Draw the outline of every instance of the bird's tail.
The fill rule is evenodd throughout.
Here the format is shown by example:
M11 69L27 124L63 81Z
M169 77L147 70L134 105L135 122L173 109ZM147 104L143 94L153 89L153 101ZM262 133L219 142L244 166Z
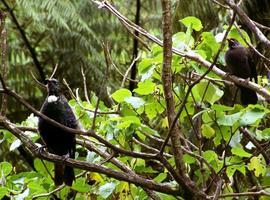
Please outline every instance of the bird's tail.
M65 166L64 170L64 174L63 178L64 176L63 180L64 178L64 183L69 186L72 186L72 183L75 179L74 169L73 168L69 166Z
M64 183L69 186L72 186L73 181L75 180L75 176L74 171L72 167L60 164L55 163L55 174L54 181L56 186L60 185Z
M240 95L242 104L245 105L252 104L256 104L258 100L258 98L256 92L248 88L247 88L240 86L240 90L241 94Z
M54 166L55 166L54 168L55 172L54 181L56 186L57 186L61 185L64 181L64 166L61 164L59 164L55 163Z

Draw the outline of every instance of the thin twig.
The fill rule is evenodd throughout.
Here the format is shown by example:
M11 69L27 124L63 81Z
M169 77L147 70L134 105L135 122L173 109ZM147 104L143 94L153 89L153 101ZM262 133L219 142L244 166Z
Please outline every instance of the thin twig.
M218 197L220 198L233 197L249 196L253 197L256 196L270 196L270 193L269 193L264 190L259 190L261 191L254 192L250 192L234 193L222 194Z
M133 60L129 67L126 71L121 84L121 88L125 87L124 86L124 84L127 78L129 73L132 68L132 67L136 61L138 61L140 57L140 55L139 55L134 59Z
M115 63L114 63L110 53L108 49L106 50L107 52L106 56L108 57L109 64L110 63L122 77L125 77L125 74L122 73L118 68ZM140 81L131 79L128 77L126 77L126 81L127 80L131 81L137 83Z
M54 76L58 68L58 63L56 63L56 64L51 75L49 79L52 79Z
M46 89L46 86L39 81L37 79L31 70L30 69L30 73L32 77L34 80L38 85L39 86L43 89Z
M88 93L87 84L86 77L82 66L81 71L81 73L83 78L84 88L84 92L86 100L88 103L89 104L91 104Z

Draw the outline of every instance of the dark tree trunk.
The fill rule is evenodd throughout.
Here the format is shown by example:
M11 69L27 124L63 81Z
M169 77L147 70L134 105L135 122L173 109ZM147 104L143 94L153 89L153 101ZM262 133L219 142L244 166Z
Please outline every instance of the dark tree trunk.
M137 0L136 3L136 9L135 24L140 25L140 14L141 4L140 0ZM133 59L135 59L138 55L138 41L134 36L133 43ZM137 62L134 62L131 69L131 74L130 78L133 80L137 79L136 78L137 68ZM132 92L136 85L136 83L132 81L130 81L129 86L129 90ZM136 31L134 33L138 38L139 34L137 31Z

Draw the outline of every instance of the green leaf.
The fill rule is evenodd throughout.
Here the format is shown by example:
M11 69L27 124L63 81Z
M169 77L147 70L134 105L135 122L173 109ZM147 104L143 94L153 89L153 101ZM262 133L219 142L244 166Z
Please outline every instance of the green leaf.
M260 137L261 135L262 139L269 140L270 138L270 128L266 128L262 131L258 131L260 130L256 131L257 137L255 138L259 139L258 136L258 132Z
M117 126L117 128L122 129L128 128L131 124L137 125L137 126L141 125L140 119L138 117L134 116L126 116L122 118L122 123L119 123Z
M8 195L8 188L1 186L0 189L0 199L2 199L7 193Z
M196 162L196 159L193 157L187 154L184 154L183 157L184 162L188 164L192 164Z
M231 107L219 104L214 104L214 106L213 104L211 108L213 109L213 110L222 112L226 111L230 111L234 109L235 108Z
M22 200L29 196L30 189L28 188L26 188L23 192L19 194L14 196L14 199L18 200Z
M105 199L107 199L113 192L116 186L116 184L112 182L108 183L107 183L100 187L98 191L99 195L100 195Z
M76 190L76 191L84 193L92 191L91 190L91 186L86 183L85 178L81 178L83 177L77 179L75 180L77 181L73 182L72 189Z
M216 160L218 158L217 154L213 151L212 150L208 150L204 152L203 153L203 157L210 163L212 161Z
M252 156L253 155L247 152L242 148L237 147L233 147L231 150L232 154L236 155L240 157L247 157L248 158Z
M201 127L202 131L202 135L207 138L209 139L215 135L215 131L211 126L207 124L203 124Z
M206 53L207 57L207 59L212 59L214 53L216 53L219 47L219 45L216 40L213 34L214 33L208 32L204 32L201 34L202 40L202 41L197 47L198 50L202 50Z
M241 119L242 113L243 112L239 112L235 113L231 115L224 115L218 118L217 122L219 125L228 126L232 126Z
M155 84L150 80L147 80L143 82L139 82L138 84L138 88L134 89L134 93L135 92L138 94L143 95L147 95L153 93L155 88Z
M157 131L153 129L152 129L148 126L142 124L140 128L141 131L151 135L156 135L157 133Z
M5 177L11 173L12 169L12 165L9 163L5 161L3 162L1 162L0 165L0 177Z
M146 58L142 59L138 66L138 70L140 74L146 73L152 66L153 65L153 61L152 58Z
M47 171L44 165L40 159L35 159L34 162L35 169L41 174L47 176L49 176ZM43 162L45 163L48 170L52 172L53 170L53 163L46 161Z
M155 180L153 181L159 182L157 183L161 183L164 179L165 180L167 176L167 173L161 173L153 179Z
M197 18L192 16L188 16L190 17L187 17L183 19L180 20L180 22L181 22L188 28L190 26L192 26L192 30L193 29L196 31L200 31L203 27L201 22L200 19Z
M132 107L136 109L144 105L145 103L143 99L138 97L131 97L133 96L125 98L125 102L126 102L132 105Z
M195 99L199 101L203 98L205 98L203 99L211 104L213 104L217 101L223 96L224 92L218 88L218 87L207 81L201 81L201 82L194 87L193 87L192 91L197 98Z
M261 120L264 116L266 113L267 112L263 109L262 109L255 108L248 110L241 116L240 125L244 125L243 126L252 124L256 122L257 120Z
M237 29L233 26L230 32L229 33L228 38L234 38L238 40L243 46L247 46L246 42L242 39L242 35L241 37ZM249 36L246 31L242 30L241 31L241 32L245 39L249 42L250 42L250 40Z
M226 170L226 172L228 176L228 177L232 177L234 174L236 170L237 170L243 174L244 175L246 175L246 169L245 164L240 157L236 156L233 156L228 158L227 157L226 162L228 166Z
M133 96L132 95L132 94L129 90L125 89L120 89L116 91L111 95L114 100L119 103L123 102L125 99L125 98Z
M154 72L154 69L156 68L152 67L146 72L147 73L142 74L141 81L142 82L146 80L151 78Z
M177 32L179 33L174 34L172 39L173 43L173 47L174 47L182 51L184 51L188 46L190 47L194 45L194 41L195 42L193 37L191 35L187 40L186 35L186 33L182 32Z
M257 157L255 157L251 158L250 163L248 165L248 169L250 170L254 170L255 176L257 177L261 176L259 175L265 176L266 172L266 164L265 160L261 154Z
M228 177L232 177L234 174L236 170L235 166L228 166L226 169L226 173Z

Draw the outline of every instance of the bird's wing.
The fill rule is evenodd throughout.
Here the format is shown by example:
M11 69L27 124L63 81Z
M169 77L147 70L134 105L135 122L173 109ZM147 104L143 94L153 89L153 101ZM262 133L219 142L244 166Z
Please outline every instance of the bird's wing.
M72 109L69 105L67 99L63 96L62 95L61 100L62 103L61 108L62 106L61 111L64 117L62 118L61 123L62 124L68 127L73 128L77 128L78 124L77 120L76 119L75 115Z
M254 78L254 79L257 84L257 74L256 65L254 59L253 53L249 48L248 51L248 61L250 68L251 76L249 77Z

